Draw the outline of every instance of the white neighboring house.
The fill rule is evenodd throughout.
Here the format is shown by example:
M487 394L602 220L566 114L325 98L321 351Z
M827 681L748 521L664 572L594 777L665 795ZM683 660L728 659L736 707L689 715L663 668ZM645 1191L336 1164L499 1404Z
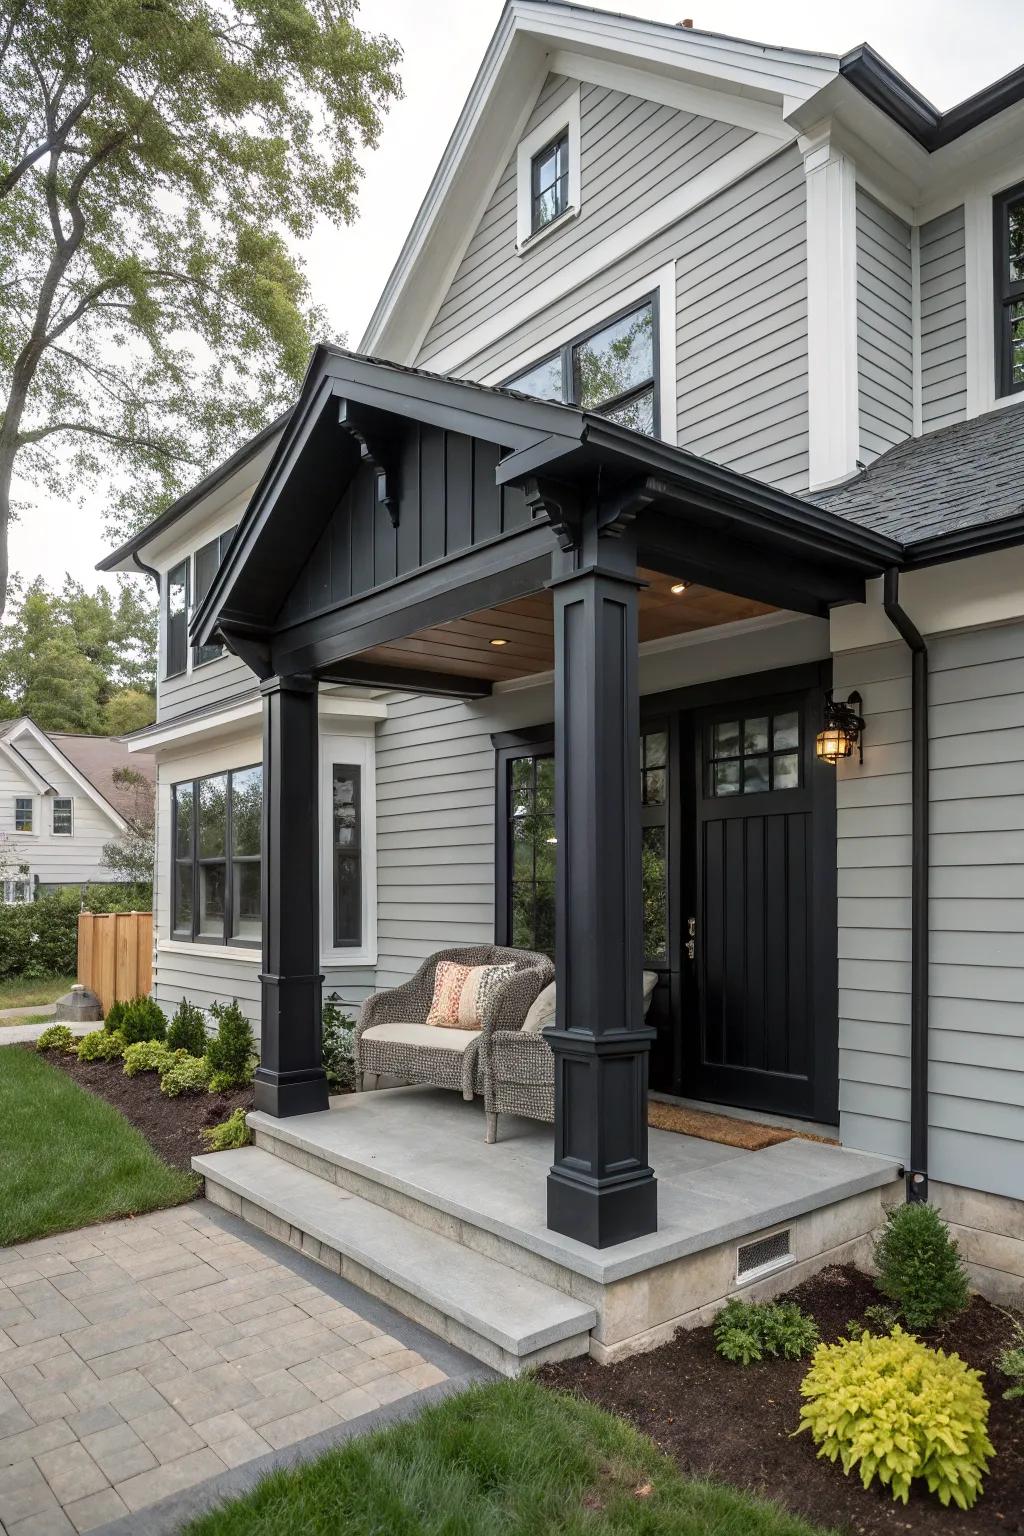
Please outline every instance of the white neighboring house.
M124 835L144 811L145 791L115 783L117 769L131 769L152 785L156 774L150 754L130 753L117 738L43 731L27 716L0 723L0 900L6 903L31 900L42 891L66 885L93 882L114 883L111 873L102 864L103 847Z

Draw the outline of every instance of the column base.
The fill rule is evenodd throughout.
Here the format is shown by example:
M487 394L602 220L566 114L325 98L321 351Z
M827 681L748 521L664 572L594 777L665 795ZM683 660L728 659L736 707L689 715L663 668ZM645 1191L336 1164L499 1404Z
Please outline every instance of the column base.
M552 1168L547 1181L547 1224L549 1228L595 1248L605 1248L657 1231L657 1182L652 1169L648 1167L621 1179L596 1180L574 1177L562 1168Z
M274 1117L283 1118L296 1115L326 1111L329 1107L327 1078L322 1068L303 1069L290 1072L276 1072L268 1068L258 1067L254 1077L255 1108Z

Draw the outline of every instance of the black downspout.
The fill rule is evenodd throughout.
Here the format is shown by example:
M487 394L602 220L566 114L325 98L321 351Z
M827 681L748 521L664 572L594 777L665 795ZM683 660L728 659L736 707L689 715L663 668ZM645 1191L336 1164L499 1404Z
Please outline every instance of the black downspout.
M911 996L910 1165L907 1171L907 1199L915 1203L928 1200L929 1062L929 777L928 648L922 636L899 602L899 570L891 567L884 572L883 605L886 615L912 653L911 733L912 737L912 809Z

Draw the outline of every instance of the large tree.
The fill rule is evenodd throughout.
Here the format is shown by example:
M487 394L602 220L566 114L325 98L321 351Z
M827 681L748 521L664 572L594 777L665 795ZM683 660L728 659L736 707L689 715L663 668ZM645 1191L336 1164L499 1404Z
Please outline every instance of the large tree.
M68 577L60 593L50 593L40 579L23 591L15 584L9 620L0 629L0 719L29 715L42 729L119 734L150 722L155 715L156 610L146 591L125 579L115 599L103 587L91 593Z
M295 246L321 215L339 225L354 216L359 146L375 143L384 109L399 90L397 44L362 32L355 23L356 0L6 0L0 8L0 615L7 599L7 538L13 477L65 498L102 479L116 531L135 526L284 406L292 395L322 317L312 307Z

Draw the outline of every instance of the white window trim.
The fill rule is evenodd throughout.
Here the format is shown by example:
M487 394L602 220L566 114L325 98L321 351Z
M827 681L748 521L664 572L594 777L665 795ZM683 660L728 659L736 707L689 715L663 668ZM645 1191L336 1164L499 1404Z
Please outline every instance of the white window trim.
M580 92L578 88L519 143L517 150L517 252L521 255L578 215L581 205L580 119ZM568 130L569 175L568 182L568 206L563 213L537 231L532 230L532 162L535 155L565 130Z
M75 820L74 803L74 796L60 795L53 798L51 805L51 835L58 838L73 837ZM55 826L55 812L58 801L66 801L71 809L71 825L68 832L58 832Z
M334 970L375 965L377 961L377 885L375 775L375 741L373 735L324 730L325 721L321 718L320 763L320 897L321 965ZM335 763L354 763L361 767L361 787L362 923L363 943L359 948L336 948L333 943L332 768Z
M23 837L39 837L38 797L34 795L23 795L15 794L13 809L13 827L12 836L16 838ZM31 810L32 822L30 829L25 829L17 827L17 804L18 800L29 801Z
M526 371L531 365L548 356L582 332L600 328L603 322L656 291L658 296L658 353L659 367L657 379L660 430L659 439L675 445L678 440L676 364L676 267L674 261L653 270L646 276L615 292L605 301L571 321L559 326L546 335L543 345L536 343L483 375L481 383L497 384Z

